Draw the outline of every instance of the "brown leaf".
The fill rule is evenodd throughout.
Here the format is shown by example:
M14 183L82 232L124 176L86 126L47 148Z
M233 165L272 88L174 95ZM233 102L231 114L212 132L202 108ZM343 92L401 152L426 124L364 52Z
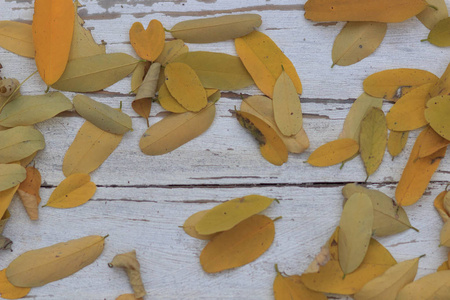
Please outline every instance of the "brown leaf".
M39 190L41 185L41 176L39 171L34 167L30 166L26 168L27 176L25 180L19 185L18 193L26 210L28 215L31 220L38 220L38 204L42 201L39 194Z
M111 267L117 267L124 268L129 278L130 283L134 291L134 296L137 298L143 297L147 294L144 287L141 277L140 270L140 265L136 257L136 252L134 249L133 251L126 253L116 255L113 259L111 263L107 264Z

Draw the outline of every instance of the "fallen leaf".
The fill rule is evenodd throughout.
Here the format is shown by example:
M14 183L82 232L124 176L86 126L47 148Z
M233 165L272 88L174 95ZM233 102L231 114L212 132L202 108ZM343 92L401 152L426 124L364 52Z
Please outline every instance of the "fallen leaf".
M304 274L307 273L315 273L319 272L321 266L325 265L330 259L331 258L330 251L328 245L323 245L325 246L322 246L320 251L315 257L308 267L304 272Z
M18 126L13 128L1 131L0 132L0 140L2 141L2 145L0 147L0 163L8 163L18 161L29 156L35 152L41 150L45 147L45 143L43 135L37 130L31 127L25 126Z
M35 152L29 156L20 160L19 162L21 166L25 167L29 165L33 160L37 154L37 151Z
M339 225L339 239L340 243L338 244L339 262L344 274L348 274L351 273L358 268L364 259L367 251L372 234L373 220L373 212L372 201L366 194L360 193L354 193L346 202L342 213Z
M440 233L440 245L443 246L450 247L450 222L448 221L446 221Z
M139 115L147 120L147 126L149 127L148 119L150 114L151 109L152 99L155 98L156 90L161 67L160 63L154 62L156 63L152 63L146 75L137 92L135 99L132 103L132 107L135 112Z
M173 37L180 39L188 43L210 43L234 39L246 35L255 30L255 28L260 26L262 22L260 14L234 14L218 17L198 19L183 21L176 24L170 31Z
M19 184L17 184L17 185L13 187L6 190L1 191L0 194L0 215L8 219L9 217L9 212L7 212L7 210L19 186Z
M283 276L277 269L277 274L275 279L273 285L274 296L275 300L288 300L297 299L320 300L325 300L328 298L322 293L315 292L310 290L303 284L299 275L287 276Z
M430 98L441 95L441 96L450 95L450 63L449 63L441 78L438 79L433 87L430 91Z
M73 108L72 102L60 92L53 92L42 95L19 96L13 101L7 104L0 113L0 125L6 127L25 126L30 125L47 120L62 112Z
M447 191L443 191L437 195L435 199L433 203L433 204L435 208L438 212L444 223L448 221L450 218L450 214L446 209L444 206L444 199L448 192Z
M450 294L450 270L446 270L435 273L430 274L423 277L405 286L399 293L396 298L396 300L421 300L426 299L443 300L448 299L448 295Z
M37 68L41 77L48 86L53 84L58 81L65 69L68 61L72 39L74 26L75 12L72 0L42 0L35 1L32 27L33 39L35 50L35 59Z
M409 131L402 131L404 132L398 131L390 131L387 144L387 148L389 152L393 158L398 155L402 152L406 144L409 135Z
M20 88L20 84L18 80L14 78L2 78L4 79L0 79L0 96L3 97L8 97L12 95L15 91L17 95L13 95L15 97L9 101L10 103L13 99L14 101L20 93L17 89ZM3 104L4 103L5 103L7 99L5 99L5 100L2 104L2 107L7 104Z
M450 194L446 193L448 194L444 195L443 204L445 210L449 215L450 213Z
M412 90L407 94L401 97L391 108L386 117L387 125L390 130L401 131L407 131L416 129L424 126L428 123L424 115L427 102L429 99L429 92L433 85L433 83L429 83L420 86Z
M184 113L188 111L182 106L178 102L170 93L168 89L166 84L163 84L160 88L158 92L158 101L160 104L164 109L173 113Z
M374 278L363 286L361 290L354 295L354 300L384 299L382 300L395 300L398 293L402 288L413 281L417 273L418 268L419 258L413 259L401 262L391 267L378 277Z
M145 296L147 293L145 289L141 278L140 269L140 265L137 259L135 249L133 251L126 253L116 255L113 259L111 263L107 264L111 267L115 267L124 268L128 276L131 285L134 291L134 297L138 298Z
M259 143L260 151L262 155L266 160L275 165L279 166L287 162L288 158L288 152L286 146L273 128L262 120L255 116L245 112L241 112L237 111L236 116L241 126L250 131L250 132Z
M90 181L90 175L81 173L77 173L69 176L65 179L55 188L46 204L43 206L47 206L57 208L71 208L79 206L87 202L95 193L96 189L96 185Z
M84 95L79 94L74 97L73 102L75 110L84 118L99 128L107 132L120 135L124 134L130 130L132 130L132 122L130 117L126 114L107 105L100 102L94 100Z
M11 247L13 243L9 238L5 237L4 236L0 234L0 250L11 250ZM1 296L1 292L0 294Z
M439 21L447 17L448 17L448 11L447 6L445 0L427 0L428 6L423 11L416 16L422 23L426 27L431 30Z
M30 58L34 58L35 54L35 50L33 42L32 26L28 24L12 21L0 21L0 47L19 55Z
M194 52L187 52L176 57L173 61L187 64L193 69L198 76L204 88L214 88L222 90L234 90L241 89L254 84L252 77L249 74L239 58L228 54L202 51L198 51Z
M387 30L387 24L379 22L347 22L335 39L332 51L332 57L333 65L346 66L351 65L358 62L371 54L376 50L383 40Z
M204 210L193 214L187 219L186 220L182 227L183 227L185 233L192 237L199 239L205 240L209 240L216 234L211 234L205 235L199 234L195 228L196 224L202 219L209 210Z
M39 171L34 167L30 166L26 168L26 178L19 186L18 191L17 191L22 201L22 203L31 221L32 220L38 220L38 205L41 201L41 198L39 192L41 185L41 175Z
M7 210L6 210L0 219L0 235L2 234L5 227L11 216L9 211Z
M164 67L169 63L173 62L178 56L188 52L189 50L188 46L184 44L183 40L176 39L165 43L163 49L161 53L156 60L156 62L158 62Z
M200 135L208 129L214 120L215 114L215 107L214 103L210 103L204 109L197 113L189 112L181 114L172 114L153 125L145 132L141 138L139 145L142 152L147 155L161 155L172 151Z
M19 184L26 179L26 170L21 165L15 164L0 164L0 191L4 191L13 187ZM0 210L0 215L4 215L3 214Z
M258 88L266 95L272 99L275 84L281 73L283 68L293 82L298 94L302 94L302 87L300 79L294 66L290 60L272 40L266 35L257 31L255 31L243 37L235 39L235 45L237 53L245 67L253 79Z
M133 295L135 294L123 294L121 295L115 299L118 300L143 300L143 297L139 298L137 298Z
M229 230L216 235L204 248L200 255L200 262L204 271L208 273L214 273L229 269L235 268L249 263L255 260L265 252L270 246L274 240L275 232L274 221L267 217L262 215L253 215Z
M50 282L64 278L73 274L96 260L103 250L105 237L94 235L72 240L47 247L29 251L22 254L10 263L6 270L6 275L9 282L18 287L33 287L42 286Z
M440 20L431 30L426 40L427 41L434 45L438 46L439 47L449 47L450 45L450 17L447 17L447 18Z
M363 83L363 88L366 93L374 97L384 98L391 101L395 101L402 96L403 96L412 90L422 85L429 83L435 83L439 80L437 76L425 70L415 69L402 68L398 69L394 69L386 70L372 74L365 79Z
M147 61L139 61L137 65L132 74L131 81L131 92L136 94L138 92L139 88L143 82L144 79L146 75L146 73L149 69L151 63Z
M17 287L11 284L6 276L6 269L4 269L0 271L0 296L4 299L19 299L25 297L30 292L31 288L27 287L25 288L21 287Z
M448 264L448 261L443 262L439 267L438 267L436 271L438 272L439 271L449 270L450 268Z
M405 206L411 205L418 201L425 191L432 176L439 166L441 159L445 156L446 148L441 149L429 156L421 158L418 158L418 154L427 134L425 132L431 128L426 127L418 136L412 150L409 158L396 189L395 197L399 206Z
M368 0L364 1L354 0L340 0L336 1L330 0L309 0L304 4L305 18L313 21L320 22L349 21L367 21L391 23L396 22L402 22L416 15L426 8L427 4L425 0Z
M443 148L446 148L449 143L450 145L450 141L445 139L435 132L432 128L428 128L425 132L425 135L424 140L420 147L418 155L419 158L423 158L431 155L439 150Z
M165 34L163 26L160 21L154 19L149 22L147 29L144 29L143 25L139 22L134 22L129 32L130 40L132 46L135 51L141 58L152 62L156 60L162 51L164 47L165 39Z
M139 61L127 54L121 53L110 53L106 54L102 54L75 59L68 62L64 72L57 82L51 85L55 89L64 91L81 92L94 92L106 88L127 76L134 70L138 62Z
M312 152L307 161L311 165L319 167L324 167L334 165L342 162L350 158L359 152L359 144L354 140L350 138L342 138L337 140L329 142L321 146Z
M442 96L437 96L432 98L426 103L425 116L426 121L430 124L431 128L433 128L435 132L445 139L450 141L450 121L448 117L450 113L450 95Z
M257 195L249 195L242 197L233 199L216 206L211 209L196 223L195 228L199 234L206 235L228 230L232 228L242 221L266 209L275 199Z

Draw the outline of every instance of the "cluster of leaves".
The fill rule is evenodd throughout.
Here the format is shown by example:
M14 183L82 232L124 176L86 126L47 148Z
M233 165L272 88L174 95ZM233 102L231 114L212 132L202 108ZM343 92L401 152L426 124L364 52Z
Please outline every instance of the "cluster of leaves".
M440 47L450 47L450 20L445 0L368 0L364 1L354 0L347 1L317 0L308 0L305 4L305 18L317 22L334 22L343 21L347 22L334 41L332 52L333 65L347 66L358 62L368 56L376 50L383 40L387 30L387 23L403 22L415 15L425 26L431 30L426 41Z

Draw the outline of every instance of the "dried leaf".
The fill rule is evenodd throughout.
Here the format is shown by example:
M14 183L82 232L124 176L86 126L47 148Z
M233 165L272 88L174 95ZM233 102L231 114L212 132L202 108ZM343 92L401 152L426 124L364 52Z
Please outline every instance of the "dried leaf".
M425 131L425 135L424 140L420 147L418 155L419 158L423 158L430 155L443 148L447 147L447 146L450 142L450 141L445 139L438 134L431 128L429 128L429 129Z
M366 194L360 193L354 193L346 202L342 213L339 225L339 240L340 242L338 246L339 260L340 265L344 274L348 274L351 273L358 268L364 259L367 251L372 234L373 220L373 208L371 199Z
M116 255L113 259L112 262L108 264L111 267L115 267L124 268L128 276L131 285L134 291L134 296L137 298L143 297L147 294L144 287L141 277L140 270L140 265L137 259L135 249L133 251L126 253Z
M0 115L0 125L6 127L25 126L30 125L47 120L64 111L72 109L73 106L71 101L61 93L57 92L53 92L42 95L26 96L19 96L13 101L7 104L1 112Z
M448 221L446 221L440 233L440 245L443 246L450 247L450 222Z
M450 141L450 120L448 117L450 113L450 95L442 96L437 96L432 98L426 103L425 116L426 121L430 124L431 128L433 128L435 132L445 139Z
M132 130L132 123L131 119L128 115L105 104L96 101L84 95L78 95L74 96L73 103L76 111L84 118L99 128L107 132L120 135L124 134L130 130Z
M275 229L273 220L263 215L253 215L229 230L216 235L204 248L200 255L200 262L205 272L210 273L214 273L229 269L235 268L249 263L255 260L267 250L273 242L275 234Z
M141 58L152 62L156 60L162 51L164 47L165 39L165 34L163 26L160 21L154 19L149 22L147 29L144 29L143 25L139 22L135 22L132 26L129 32L130 40L132 47Z
M166 110L175 113L183 113L188 111L182 106L178 102L170 93L165 83L160 88L158 92L158 100L161 106Z
M209 240L216 234L211 234L205 235L199 234L195 228L196 224L202 219L209 210L204 210L196 213L195 213L188 218L183 225L183 228L186 234L190 235L192 237L199 239L205 240Z
M57 82L52 85L53 88L64 91L81 92L91 92L100 90L110 86L128 75L134 70L134 69L139 61L127 54L121 53L109 53L107 54L103 54L75 59L68 62L64 72Z
M199 51L195 52L187 52L173 59L174 62L180 62L189 65L195 72L198 76L204 88L214 88L222 90L234 90L241 89L254 84L253 80L238 57L222 53L209 52L203 51Z
M293 82L287 73L283 69L275 84L273 94L273 104L274 118L278 128L286 136L292 136L298 133L303 128L303 120L301 106L297 92Z
M441 78L438 79L433 87L430 91L430 98L441 95L441 96L450 95L450 63L449 63Z
M365 284L361 290L353 296L355 300L383 299L384 300L395 300L398 293L403 287L414 280L418 269L419 258L413 259L401 262L391 267L384 273Z
M214 103L210 103L204 109L197 113L189 112L181 114L174 114L167 117L153 125L144 133L140 141L139 145L142 152L147 155L161 155L172 151L205 132L209 128L213 121L215 116L215 107Z
M384 156L387 140L387 129L386 120L383 110L376 108L372 108L361 122L360 139L360 152L366 171L368 177L376 171L381 163Z
M135 294L123 294L121 295L115 299L118 300L143 300L143 297L139 298L137 298L133 295Z
M5 237L4 236L0 234L0 250L11 250L11 247L13 243L9 238ZM0 294L1 296L1 292Z
M350 158L359 152L359 144L354 140L350 138L342 138L337 140L329 142L321 146L312 152L307 161L311 165L319 167L324 167L334 165L342 162Z
M6 218L9 218L9 212L7 212L7 210L19 186L19 184L16 185L16 186L0 192L0 215Z
M450 213L450 194L447 193L444 197L443 201L443 205L445 210L449 215Z
M450 218L450 214L446 209L444 206L444 199L448 192L447 191L443 191L435 198L434 203L433 202L435 208L438 212L444 223L448 221Z
M160 72L161 66L162 65L157 62L153 63L152 63L141 85L140 86L135 99L137 99L135 100L147 98L147 99L154 98L156 93L157 84Z
M150 62L146 61L139 61L137 65L132 74L131 81L131 92L136 94L138 92L139 88L143 82L145 76L150 67Z
M37 154L37 151L35 152L29 156L19 161L21 166L25 167L29 165L33 160Z
M450 17L447 17L447 18L440 20L431 30L426 41L427 41L439 47L449 47L450 45Z
M424 126L428 123L424 115L427 101L430 99L429 92L433 85L433 83L429 83L420 86L412 90L407 94L401 97L391 108L386 117L387 125L390 130L403 131L413 130Z
M409 91L427 83L435 83L439 80L436 75L424 70L402 68L400 69L394 69L386 70L372 74L365 79L363 83L364 91L371 96L376 97L384 98L391 101L395 101L409 92Z
M184 44L183 40L176 39L165 43L163 49L161 53L156 60L156 62L158 62L164 67L169 63L173 62L178 56L188 52L189 50L188 46Z
M431 30L439 21L447 17L448 17L448 11L447 6L445 0L427 0L428 6L423 11L416 16L427 28Z
M88 121L86 121L79 130L74 140L65 155L62 167L62 171L66 177L76 173L89 173L97 169L109 156L117 147L120 143L124 135L117 135L102 130Z
M443 262L439 267L438 267L436 271L438 272L439 271L449 270L450 268L448 264L448 261Z
M346 66L351 65L358 62L371 54L376 50L383 40L387 30L387 24L379 22L347 22L335 39L332 51L332 57L333 65Z
M79 206L87 202L95 193L96 189L96 185L90 181L90 175L81 173L77 173L69 176L60 183L55 189L52 193L48 201L44 206L48 206L58 208L71 208Z
M411 205L418 201L425 191L432 176L439 166L441 159L445 156L446 148L441 149L429 156L422 158L418 158L418 154L423 143L427 135L426 131L431 129L430 127L426 127L418 136L412 150L408 161L404 169L400 180L397 186L395 196L399 206L405 206Z
M26 177L26 170L21 165L15 164L0 164L0 191L4 191L19 184L20 184L20 182L24 181ZM4 215L3 214L0 210L0 215Z
M0 219L0 235L2 234L5 227L11 216L9 211L7 210L6 210ZM1 200L3 200L2 198Z
M426 8L427 4L424 0L368 0L364 1L354 0L340 0L336 1L330 0L309 0L304 4L305 14L305 18L313 21L320 22L349 21L363 21L384 22L388 23L397 22L402 22L416 15Z
M216 206L208 211L197 223L194 227L199 234L206 235L228 230L232 228L242 221L266 209L272 203L274 199L258 195L249 195L247 196L233 199Z
M183 21L176 24L170 31L173 37L180 39L188 43L210 43L234 39L246 35L255 30L255 28L260 26L262 22L260 14L235 14L218 17L191 20Z
M41 201L41 198L39 192L41 184L41 175L39 171L34 167L30 166L26 168L26 178L19 186L18 193L21 199L27 213L31 221L32 220L38 220L38 205Z
M275 300L288 300L297 299L320 300L325 300L328 298L322 293L315 292L310 290L303 284L299 275L288 276L284 276L279 272L277 270L277 275L275 279L273 284L273 288Z
M75 10L71 0L42 0L35 1L32 27L33 39L35 50L35 59L37 68L41 77L47 85L51 85L58 81L65 69L69 56L74 28Z
M0 271L0 294L3 299L19 299L24 297L30 292L31 288L29 288L17 287L11 284L6 276L6 269L4 269Z
M269 125L262 120L255 116L245 112L241 112L237 111L236 116L241 126L245 128L250 131L250 132L259 143L261 153L264 158L271 163L275 165L279 166L287 162L288 156L287 148L275 130Z
M28 24L18 22L10 21L0 21L0 47L19 55L30 58L34 58L35 54L35 50L33 42L32 26Z
M6 270L7 279L14 285L18 287L33 287L42 286L50 282L58 280L69 276L95 261L98 256L102 253L104 245L104 237L92 235L43 248L26 252L21 255L11 262Z
M20 94L20 93L17 89L17 92L16 89L20 88L20 84L18 80L14 78L2 78L4 79L0 79L0 97L8 97L10 96L16 91L16 94L12 96L14 97L8 101L10 102L16 99ZM9 100L6 98L5 99L1 101L2 107L4 106L2 105L6 105L6 100Z
M0 147L0 163L8 163L20 160L29 156L35 152L44 148L45 147L45 143L43 135L37 130L31 127L19 126L13 128L1 131L0 132L0 141L2 141L2 145Z
M442 300L448 299L448 295L450 294L450 270L446 270L435 273L430 274L423 277L405 286L399 293L396 298L396 300L421 300L425 299Z
M355 294L368 282L374 278L384 273L391 266L396 264L395 260L391 255L388 250L374 239L371 239L366 255L360 266L352 273L344 275L339 264L337 249L339 244L339 226L327 243L330 252L331 258L326 264L320 267L320 271L316 273L310 273L301 275L302 281L309 289L327 293L333 293L347 295Z
M398 155L402 152L406 144L409 135L409 131L402 131L404 132L396 131L390 131L389 138L388 136L387 148L389 152L393 158Z
M272 98L275 84L281 73L283 68L293 82L298 94L302 94L302 86L294 65L275 43L266 35L260 32L256 31L241 38L237 38L235 41L235 45L237 53L249 73L252 77L255 83L262 92L269 97Z
M272 127L284 143L289 153L301 153L305 151L309 146L309 140L303 127L296 135L289 137L282 134L276 125L273 110L273 104L271 99L267 97L263 96L250 96L252 97L245 98L242 102L240 108L241 112L246 112L255 116L262 120L271 127Z

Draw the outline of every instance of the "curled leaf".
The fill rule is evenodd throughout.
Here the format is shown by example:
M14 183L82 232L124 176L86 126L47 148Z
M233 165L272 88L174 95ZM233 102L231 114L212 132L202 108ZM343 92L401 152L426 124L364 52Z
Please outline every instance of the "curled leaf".
M112 261L109 265L111 267L115 267L124 268L128 276L131 285L134 291L134 296L137 298L143 297L147 294L144 287L141 276L140 271L140 265L137 259L135 250L127 253L119 254L114 257Z
M71 208L79 206L87 202L95 193L96 189L96 185L90 181L90 176L87 174L77 173L69 176L60 183L55 189L52 193L48 201L45 206L48 206L58 208Z
M132 74L131 81L131 92L136 94L138 91L146 75L146 72L148 72L150 66L150 62L146 61L139 61L137 65Z
M9 238L5 237L1 234L0 235L0 250L11 250L11 247L13 243ZM0 290L0 294L1 296L1 292Z
M20 84L18 80L14 78L3 78L5 79L0 79L0 96L3 97L7 97L11 96L18 87L19 89Z
M30 58L34 58L35 54L35 50L33 42L32 26L28 24L24 23L17 22L11 21L0 21L0 47L19 55Z
M150 114L152 101L155 97L161 66L159 63L155 62L150 67L146 75L137 92L136 98L132 103L132 107L135 112L147 120L147 125L149 126L148 122L148 118Z
M334 165L342 162L348 159L357 154L359 150L359 146L357 142L350 138L344 138L329 142L321 146L312 152L307 161L311 165L319 167L324 167Z
M41 184L41 175L39 171L34 167L30 166L26 168L26 179L19 185L18 192L26 211L31 221L32 220L38 220L38 205L41 201L41 198L39 192Z

